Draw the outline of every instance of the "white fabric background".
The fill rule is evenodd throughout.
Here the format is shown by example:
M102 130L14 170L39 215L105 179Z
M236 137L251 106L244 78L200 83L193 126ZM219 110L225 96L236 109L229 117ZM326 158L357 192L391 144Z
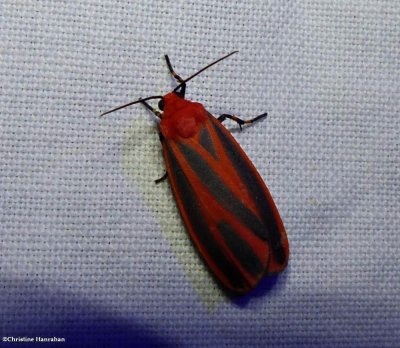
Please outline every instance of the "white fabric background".
M400 3L396 1L201 1L20 1L2 0L0 6L0 115L1 119L0 214L0 331L2 336L65 336L66 346L127 347L137 346L226 347L396 347L400 341L399 181ZM99 119L99 113L137 98L168 92L173 86L162 57L168 53L178 73L185 77L213 60L237 48L240 52L188 83L187 98L201 102L214 114L234 113L245 118L267 111L270 117L239 133L234 124L226 123L252 159L269 186L285 222L292 250L288 268L278 279L268 280L250 296L234 301L226 298L204 270L182 227L168 184L153 185L153 180L163 174L160 148L152 116L139 105Z

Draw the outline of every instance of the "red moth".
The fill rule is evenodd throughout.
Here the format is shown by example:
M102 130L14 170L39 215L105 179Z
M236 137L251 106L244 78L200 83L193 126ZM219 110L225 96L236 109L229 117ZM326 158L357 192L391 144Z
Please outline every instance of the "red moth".
M213 62L185 80L175 73L167 55L165 57L169 70L179 84L175 89L164 96L153 96L135 101L108 111L104 115L136 103L141 103L161 119L158 126L166 167L166 174L156 182L168 178L182 217L193 242L216 278L229 290L238 293L246 293L257 285L265 274L274 274L282 271L287 265L289 253L288 239L280 215L266 186L256 169L245 153L230 133L221 123L228 118L238 123L240 128L266 116L266 113L249 120L244 120L232 115L224 114L217 118L213 117L201 104L184 99L187 82L209 67L237 52L237 50ZM160 112L145 102L151 99L159 99L158 107Z

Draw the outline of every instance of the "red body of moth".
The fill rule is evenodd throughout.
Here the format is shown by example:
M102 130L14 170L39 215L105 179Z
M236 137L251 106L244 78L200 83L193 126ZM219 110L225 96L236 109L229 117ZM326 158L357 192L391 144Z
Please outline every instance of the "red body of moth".
M131 102L104 113L104 115L137 103L141 103L161 119L159 129L168 177L181 214L192 240L214 275L227 289L236 293L245 293L254 288L265 274L278 273L286 267L289 255L288 239L279 213L265 184L252 163L231 134L220 122L229 117L240 125L253 122L267 115L263 114L246 121L231 115L223 115L217 120L200 104L184 99L186 83L205 70L238 51L234 51L208 65L184 80L175 73L167 55L165 57L170 72L179 84L173 91L164 96L153 96ZM146 102L151 99L160 99L159 106L163 113L159 112Z
M278 273L286 267L289 254L288 240L280 215L266 186L252 163L228 130L199 103L186 100L172 91L163 97L164 106L163 113L159 127L168 177L181 214L191 238L213 273L226 288L237 293L244 293L254 288L265 274Z

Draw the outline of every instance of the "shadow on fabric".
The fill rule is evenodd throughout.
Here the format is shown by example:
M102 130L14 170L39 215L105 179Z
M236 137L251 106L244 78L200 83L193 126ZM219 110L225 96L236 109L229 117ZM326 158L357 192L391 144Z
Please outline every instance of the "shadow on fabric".
M40 344L47 347L101 347L176 347L177 344L169 341L165 338L157 336L137 319L132 316L128 318L119 318L116 314L110 313L100 307L100 299L90 302L86 299L79 298L76 294L51 289L47 289L31 280L25 280L1 279L0 284L5 284L0 297L2 307L0 318L0 327L3 337L37 337L48 338L56 337L65 339L65 343L53 343L48 342ZM35 342L35 347L39 344ZM9 345L14 346L14 342Z

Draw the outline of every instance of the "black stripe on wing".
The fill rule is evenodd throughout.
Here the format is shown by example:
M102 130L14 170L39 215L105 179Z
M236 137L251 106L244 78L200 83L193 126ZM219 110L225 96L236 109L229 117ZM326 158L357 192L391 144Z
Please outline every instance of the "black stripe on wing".
M203 127L200 132L199 139L199 141L203 148L208 152L209 152L214 159L218 160L218 157L213 143L208 130L206 129L208 128Z
M207 188L218 203L233 214L249 229L262 240L266 240L267 236L263 222L248 208L244 205L224 183L218 175L210 167L201 155L194 149L188 145L180 142L178 145L181 152L188 164L196 174L201 181Z
M264 268L262 263L247 242L240 237L235 229L232 225L227 222L222 221L218 224L218 228L225 242L229 248L232 252L234 256L240 263L246 271L256 276L259 276L264 273Z
M236 171L247 188L251 196L253 197L256 204L262 217L265 228L261 234L266 235L266 236L270 244L272 253L279 264L285 264L287 256L281 242L281 234L274 215L273 210L270 205L268 197L263 187L253 173L253 168L249 166L242 154L237 151L235 145L232 140L225 135L221 128L221 125L217 125L216 121L211 121L220 141L224 148L226 154L229 158Z
M181 198L183 207L180 209L184 209L190 220L190 224L189 229L191 227L207 253L217 265L220 271L229 281L233 287L239 289L245 287L245 283L244 280L237 271L233 268L231 263L220 247L218 245L209 226L205 223L206 219L202 216L200 203L196 198L195 192L191 185L173 151L168 144L164 143L166 148L171 171L169 174L174 178L176 192L174 193Z

